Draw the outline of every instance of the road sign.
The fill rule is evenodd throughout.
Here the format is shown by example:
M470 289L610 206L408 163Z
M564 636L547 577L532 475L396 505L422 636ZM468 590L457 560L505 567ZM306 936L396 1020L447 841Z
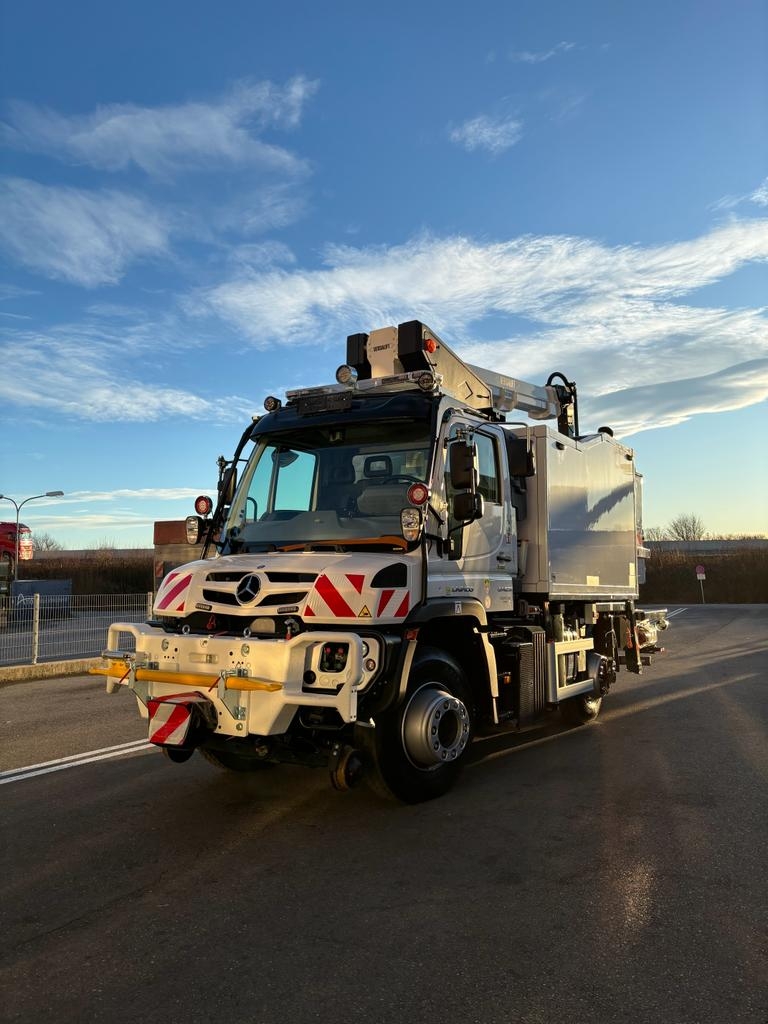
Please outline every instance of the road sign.
M705 567L702 565L696 565L696 572L697 578L700 584L701 596L701 601L703 605L705 602L703 583L706 577L705 572Z

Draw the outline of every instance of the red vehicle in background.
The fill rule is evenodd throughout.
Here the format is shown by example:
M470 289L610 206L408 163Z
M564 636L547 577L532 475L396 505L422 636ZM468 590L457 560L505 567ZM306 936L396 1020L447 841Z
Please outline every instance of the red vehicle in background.
M0 522L0 577L13 577L17 550L16 541L16 522ZM19 561L31 560L33 556L33 543L31 529L24 524L19 523L18 554Z

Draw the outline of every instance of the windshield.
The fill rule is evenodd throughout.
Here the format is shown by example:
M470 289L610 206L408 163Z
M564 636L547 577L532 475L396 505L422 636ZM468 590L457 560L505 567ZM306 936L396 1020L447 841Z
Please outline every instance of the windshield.
M367 541L403 546L400 522L400 510L410 507L406 492L413 483L429 480L430 434L428 423L410 421L379 423L369 421L335 426L303 428L260 437L247 465L229 513L223 550L232 552L303 548L317 544L360 545Z

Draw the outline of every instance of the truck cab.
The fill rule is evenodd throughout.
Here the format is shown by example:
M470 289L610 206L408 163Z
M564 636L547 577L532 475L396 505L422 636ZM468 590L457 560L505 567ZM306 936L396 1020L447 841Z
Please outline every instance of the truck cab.
M0 576L14 577L17 551L17 523L13 522L0 522ZM23 523L18 523L18 561L32 560L34 551L31 529Z

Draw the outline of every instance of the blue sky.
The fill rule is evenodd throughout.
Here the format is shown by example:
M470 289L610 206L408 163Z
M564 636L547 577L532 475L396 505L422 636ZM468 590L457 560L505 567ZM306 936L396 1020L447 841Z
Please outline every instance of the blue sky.
M332 381L348 334L415 318L426 322L467 359L537 383L558 369L579 383L581 429L610 424L636 451L645 479L645 524L663 526L680 513L696 513L714 533L768 533L768 460L761 454L768 427L768 16L764 2L526 3L219 2L3 3L0 51L0 346L0 492L19 500L49 490L65 490L65 498L26 505L21 518L69 547L150 545L153 521L188 515L195 494L215 491L217 455L229 453L266 394ZM0 501L0 519L15 515L12 505Z

